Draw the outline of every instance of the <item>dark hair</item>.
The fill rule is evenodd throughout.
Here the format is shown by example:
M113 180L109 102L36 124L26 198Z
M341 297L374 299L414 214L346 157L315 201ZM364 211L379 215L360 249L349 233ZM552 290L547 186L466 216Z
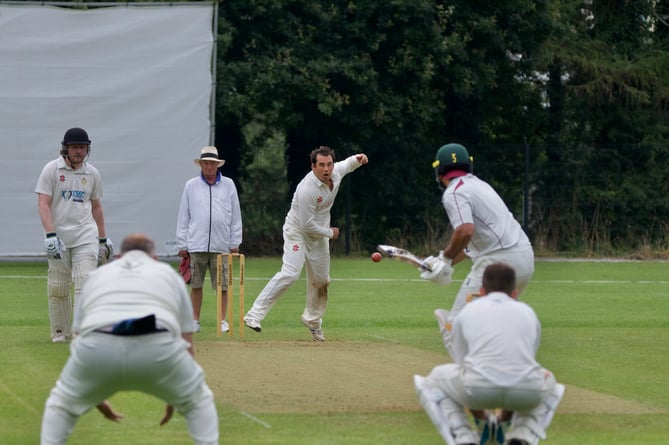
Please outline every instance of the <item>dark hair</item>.
M318 155L327 156L331 156L334 163L335 159L335 154L334 150L327 146L319 146L319 147L313 150L310 154L311 165L312 164L316 164Z
M495 292L503 292L509 295L515 290L516 284L516 278L514 269L507 265L502 263L493 263L485 268L482 280L482 286L486 293Z
M155 245L153 241L147 236L143 234L138 233L132 234L123 239L121 246L121 252L122 254L132 250L139 250L144 252L150 255L154 255L155 249Z

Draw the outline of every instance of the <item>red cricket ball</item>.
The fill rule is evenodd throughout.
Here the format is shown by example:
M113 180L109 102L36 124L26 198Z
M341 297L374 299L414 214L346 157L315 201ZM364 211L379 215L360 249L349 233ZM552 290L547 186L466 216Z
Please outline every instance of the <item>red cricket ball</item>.
M382 256L381 253L377 252L374 252L371 256L372 261L376 262L377 263L381 261L382 260Z

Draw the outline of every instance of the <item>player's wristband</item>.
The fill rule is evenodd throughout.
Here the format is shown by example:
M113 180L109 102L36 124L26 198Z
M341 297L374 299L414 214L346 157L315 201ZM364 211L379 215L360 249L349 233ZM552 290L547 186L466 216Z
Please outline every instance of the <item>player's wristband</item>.
M46 233L46 238L57 237L57 236L56 232L50 232Z
M103 238L99 238L99 243L101 244L105 244L107 242L107 238L105 237L101 237Z

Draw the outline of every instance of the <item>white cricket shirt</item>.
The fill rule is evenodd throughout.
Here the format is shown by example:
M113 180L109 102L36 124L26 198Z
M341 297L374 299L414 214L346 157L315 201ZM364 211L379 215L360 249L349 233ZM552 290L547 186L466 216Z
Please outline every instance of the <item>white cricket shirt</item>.
M298 185L292 199L291 206L285 220L284 230L295 230L300 232L305 236L313 238L332 237L330 226L330 212L341 184L343 177L352 172L361 166L354 154L344 160L335 163L331 176L333 185L332 190L311 171L304 177Z
M134 250L126 253L119 259L100 267L91 272L82 289L81 295L75 302L72 331L83 335L97 329L108 326L129 318L138 318L154 314L158 324L167 329L175 336L180 336L182 332L193 332L193 314L191 301L184 280L169 264L157 261L142 251Z
M442 196L442 202L451 224L454 229L465 223L474 223L475 229L473 236L465 252L472 259L489 253L522 245L530 245L529 239L518 222L513 216L502 199L490 185L472 174L468 174L464 176L454 178L449 184Z
M76 171L67 165L63 158L59 157L45 165L39 177L35 192L52 197L51 205L52 221L58 237L63 241L68 248L98 242L98 228L92 214L92 207L91 200L102 199L102 184L101 177L97 169L86 161Z
M516 385L540 367L535 358L540 343L541 327L538 319L532 308L526 304L513 299L501 292L494 292L466 304L460 313L454 319L451 334L452 345L457 363L465 368L467 373L477 374L496 386L509 387Z

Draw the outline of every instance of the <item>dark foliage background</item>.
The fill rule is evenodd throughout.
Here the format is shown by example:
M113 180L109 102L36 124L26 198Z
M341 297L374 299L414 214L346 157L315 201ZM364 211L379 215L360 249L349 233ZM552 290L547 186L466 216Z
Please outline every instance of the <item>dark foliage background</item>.
M669 0L509 0L505 2L416 0L361 1L229 0L218 2L216 143L227 161L223 171L238 183L245 225L244 249L251 254L278 254L281 250L281 226L295 186L309 169L308 153L319 144L334 147L339 159L363 150L371 162L347 178L333 212L333 223L342 229L343 239L333 244L335 253L368 253L380 242L395 242L428 254L441 247L449 231L430 164L437 149L447 142L462 142L475 158L475 173L496 187L516 216L525 226L539 252L588 255L662 255L668 253L669 194L665 171L669 154Z

